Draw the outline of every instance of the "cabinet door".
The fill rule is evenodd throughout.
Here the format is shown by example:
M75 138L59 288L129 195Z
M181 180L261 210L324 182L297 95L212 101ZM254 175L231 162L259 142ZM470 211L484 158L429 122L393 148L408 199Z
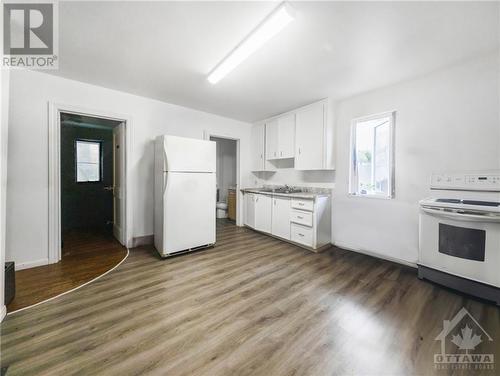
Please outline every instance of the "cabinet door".
M265 150L265 125L263 124L253 125L252 132L252 171L265 171L265 160L264 156Z
M245 211L244 212L244 224L252 228L255 228L255 195L251 193L245 193L244 196Z
M279 158L293 158L295 154L295 114L290 114L282 117L278 118L278 132Z
M291 212L290 199L288 198L277 197L273 198L272 213L272 234L279 237L290 240L290 210Z
M255 229L264 232L271 233L271 229L272 223L271 224L272 210L272 198L266 195L257 194L255 197Z
M300 170L316 170L324 168L324 125L325 116L323 103L318 103L297 111L296 116L296 141L295 164L295 169Z
M266 123L265 131L266 159L268 160L277 159L279 158L278 141L278 122L276 119L270 121Z

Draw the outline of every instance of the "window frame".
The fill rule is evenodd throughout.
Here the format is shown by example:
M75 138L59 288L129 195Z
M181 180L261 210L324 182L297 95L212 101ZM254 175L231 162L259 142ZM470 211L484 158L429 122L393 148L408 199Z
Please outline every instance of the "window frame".
M396 110L392 110L384 112L356 118L351 121L350 137L351 137L350 143L349 172L349 186L348 195L351 197L356 197L391 200L395 198L395 130ZM357 180L358 176L356 154L356 132L358 123L374 120L379 118L389 118L389 145L390 149L389 154L389 165L388 194L362 194L357 192ZM375 141L375 134L374 136L374 143Z
M80 184L91 184L102 183L103 179L103 141L94 139L77 138L74 142L74 156L75 162L74 160L75 172L74 177L75 183ZM99 168L99 179L94 181L78 181L78 159L77 148L78 142L90 143L94 143L99 145L99 160L98 164Z

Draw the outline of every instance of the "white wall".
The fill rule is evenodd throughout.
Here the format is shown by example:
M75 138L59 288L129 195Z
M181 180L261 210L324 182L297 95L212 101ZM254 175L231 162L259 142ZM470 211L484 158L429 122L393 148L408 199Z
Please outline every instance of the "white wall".
M248 185L250 173L250 124L150 99L61 78L47 74L29 71L14 71L11 76L10 99L10 120L7 198L7 238L6 251L7 259L28 266L47 263L48 221L48 101L130 116L132 120L132 147L128 172L132 178L131 190L133 199L132 206L132 237L153 235L153 165L154 153L152 144L154 137L160 134L169 134L203 139L205 131L211 133L240 139L242 186Z
M274 173L250 174L250 128L249 124L157 101L36 72L16 71L11 73L9 147L7 195L7 259L22 263L38 263L47 259L48 176L47 103L51 101L132 116L133 122L133 146L131 161L133 208L132 237L151 235L153 231L153 153L151 142L156 135L165 133L202 139L205 129L214 134L241 139L241 168L242 186L268 183L319 186L335 186L333 205L333 241L340 246L372 252L381 256L411 263L417 261L418 239L418 200L429 195L428 182L431 172L441 170L468 170L500 168L499 67L500 61L496 53L409 81L344 100L335 105L337 131L336 172L319 171L307 172L295 171L289 167ZM396 127L396 198L390 201L347 197L350 119L393 109L397 110Z
M217 143L217 187L219 190L219 202L227 202L227 196L228 188L236 186L237 164L237 141L213 137L210 139Z
M500 63L499 55L496 53L409 81L344 100L337 105L337 157L336 186L333 203L333 242L339 246L372 252L381 256L415 264L418 256L418 200L430 196L429 185L430 173L437 171L500 169L499 69ZM382 112L396 109L396 143L395 147L396 167L396 197L392 200L381 200L365 198L348 197L349 155L351 120L358 117Z
M8 139L8 125L9 97L10 75L8 70L1 70L0 73L0 134L0 321L2 321L6 313L6 308L4 304L5 283L4 268L5 256L6 220L6 202L7 180L7 161Z

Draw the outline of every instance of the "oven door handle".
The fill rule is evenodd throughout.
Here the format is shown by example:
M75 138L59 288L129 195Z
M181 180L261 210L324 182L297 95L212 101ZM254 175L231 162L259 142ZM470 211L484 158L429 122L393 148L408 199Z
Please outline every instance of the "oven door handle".
M443 210L426 207L421 207L421 210L431 215L439 217L447 218L455 220L467 221L482 222L489 222L500 223L500 216L497 215L495 216L476 214L463 213L455 211L443 211Z

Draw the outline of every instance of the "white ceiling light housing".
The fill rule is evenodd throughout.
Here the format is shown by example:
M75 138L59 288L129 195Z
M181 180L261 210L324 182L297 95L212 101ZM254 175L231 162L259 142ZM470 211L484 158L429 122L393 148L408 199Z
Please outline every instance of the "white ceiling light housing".
M215 84L229 73L248 57L262 46L274 36L280 32L284 27L294 20L294 12L292 7L286 3L282 3L251 32L232 52L223 59L209 75L207 79L210 83Z

